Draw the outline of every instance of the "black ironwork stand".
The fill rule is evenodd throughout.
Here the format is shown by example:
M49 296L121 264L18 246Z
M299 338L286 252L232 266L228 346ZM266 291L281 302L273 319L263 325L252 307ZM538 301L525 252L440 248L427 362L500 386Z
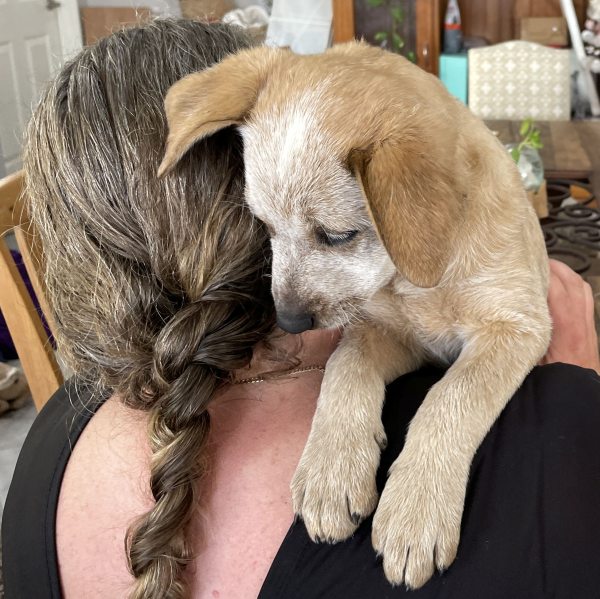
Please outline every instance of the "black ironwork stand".
M578 273L583 273L591 267L591 261L600 250L600 211L588 205L595 199L595 195L590 185L577 180L565 179L547 179L547 185L549 216L541 220L542 229L544 233L548 254L559 259L561 255L575 258L576 264L570 266ZM578 201L574 204L562 206L562 202L571 196L571 184L589 192L589 197ZM586 253L585 248L590 248Z

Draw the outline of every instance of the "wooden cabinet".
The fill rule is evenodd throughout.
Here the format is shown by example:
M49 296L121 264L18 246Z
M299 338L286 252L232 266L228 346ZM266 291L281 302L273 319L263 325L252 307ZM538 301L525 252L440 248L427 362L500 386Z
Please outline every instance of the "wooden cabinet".
M562 17L560 0L459 0L461 15L463 35L484 37L489 43L494 44L519 38L520 19L534 17ZM404 34L407 47L415 53L417 64L430 73L438 74L439 55L441 50L444 16L447 6L448 0L404 0L398 3L405 15ZM334 16L334 42L338 43L364 35L368 41L371 32L364 22L369 10L368 0L333 0ZM589 0L572 0L581 26L583 25Z
M559 0L459 0L464 35L483 37L493 44L520 38L520 20L524 18L541 17L562 17L562 11ZM573 0L574 7L581 27L583 27L587 8L588 0Z
M415 22L416 38L416 48L417 64L426 71L437 76L438 74L440 48L441 44L442 32L441 26L442 22L440 11L440 0L416 0L416 18Z
M355 39L355 26L353 0L333 0L333 43L341 43Z
M405 0L395 4L394 8L401 10L403 15L401 26L395 33L401 36L403 45L401 53L412 56L420 67L427 71L437 75L441 35L440 0ZM377 8L372 8L366 0L333 0L334 19L333 24L333 39L335 44L363 36L368 41L373 42L378 30L386 29L386 12L390 12L387 1Z

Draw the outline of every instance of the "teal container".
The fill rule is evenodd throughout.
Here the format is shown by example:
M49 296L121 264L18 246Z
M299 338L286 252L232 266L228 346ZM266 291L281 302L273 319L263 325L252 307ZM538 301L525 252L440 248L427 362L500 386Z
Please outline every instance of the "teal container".
M445 85L450 93L466 104L468 100L468 57L467 53L455 54L443 54L440 55L439 64L439 76L441 80Z

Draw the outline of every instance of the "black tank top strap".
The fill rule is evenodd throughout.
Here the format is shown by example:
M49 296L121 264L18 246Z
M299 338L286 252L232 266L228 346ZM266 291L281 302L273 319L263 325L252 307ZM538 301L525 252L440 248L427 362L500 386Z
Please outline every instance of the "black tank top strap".
M18 460L4 510L2 524L3 576L6 599L62 599L55 540L55 525L59 494L64 473L73 448L83 430L94 414L109 396L110 392L101 393L83 385L75 379L71 379L52 396L35 420L28 434Z

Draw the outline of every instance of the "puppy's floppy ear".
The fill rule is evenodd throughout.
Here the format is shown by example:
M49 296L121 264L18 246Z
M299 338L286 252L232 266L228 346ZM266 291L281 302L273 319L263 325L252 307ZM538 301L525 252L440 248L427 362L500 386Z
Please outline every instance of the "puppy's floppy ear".
M158 171L158 176L162 177L172 170L184 153L197 141L231 125L243 123L245 117L254 106L259 94L267 79L270 71L286 52L264 47L244 51L225 59L220 63L206 70L186 76L171 87L166 97L165 105L169 128L166 152Z
M452 257L455 238L464 220L466 208L466 195L462 189L464 185L457 170L455 152L448 152L449 146L445 148L443 142L439 145L433 140L428 144L425 139L410 135L387 138L366 149L350 152L349 166L357 178L365 199L373 225L389 256L399 271L414 285L425 288L437 286Z

